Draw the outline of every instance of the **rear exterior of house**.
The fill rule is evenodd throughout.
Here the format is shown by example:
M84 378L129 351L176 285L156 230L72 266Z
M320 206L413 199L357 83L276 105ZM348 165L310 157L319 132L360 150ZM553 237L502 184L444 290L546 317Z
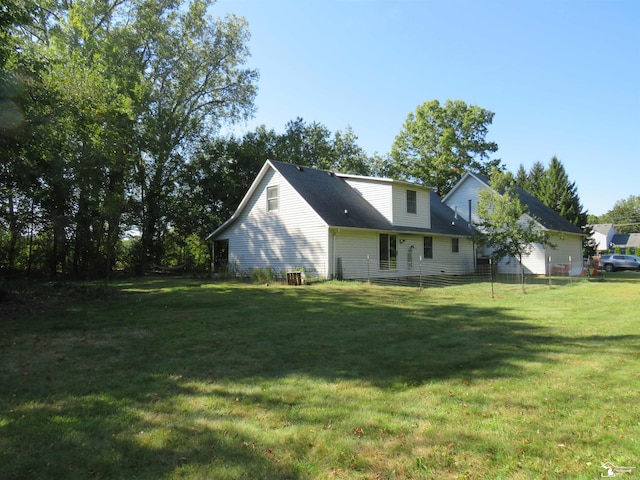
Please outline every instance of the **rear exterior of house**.
M550 240L554 247L546 247L540 244L534 244L530 253L522 259L522 266L527 274L547 275L552 274L563 274L578 275L583 271L582 248L584 235L582 231L531 195L519 188L518 195L520 199L528 208L533 219L549 234ZM490 188L488 177L467 173L443 200L448 206L468 218L473 225L481 222L477 212L477 207L480 191ZM521 265L515 258L505 258L498 265L498 273L511 274L520 273ZM479 250L478 255L481 257L490 253Z
M430 189L414 184L392 180L336 174L279 162L267 161L233 216L208 237L214 244L215 270L219 272L225 269L234 275L247 276L253 269L271 268L281 276L290 271L303 271L306 277L328 279L334 278L355 279L405 277L435 274L453 274L472 273L474 269L474 247L468 225L453 214Z
M214 255L221 256L221 250L226 248L227 257L219 260L217 271L225 267L233 274L244 276L252 269L271 268L280 272L292 271L303 268L315 276L326 278L330 275L328 242L329 234L327 225L282 176L277 170L267 167L250 197L245 197L246 203L239 211L239 217L215 237Z

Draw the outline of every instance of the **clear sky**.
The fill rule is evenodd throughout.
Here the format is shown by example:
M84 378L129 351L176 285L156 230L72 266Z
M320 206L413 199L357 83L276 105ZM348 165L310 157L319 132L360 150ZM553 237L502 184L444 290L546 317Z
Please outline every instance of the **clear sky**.
M249 46L252 54L249 66L260 71L256 116L239 130L240 135L260 125L283 133L286 123L300 116L306 123L319 122L334 132L350 126L358 138L358 144L369 154L387 154L408 115L427 100L461 100L496 113L486 138L499 144L493 158L500 158L514 174L521 163L527 170L538 160L546 166L555 154L564 165L570 180L576 183L581 201L590 214L601 215L611 209L616 201L640 194L640 0L219 0L210 11L215 17L231 13L247 18L251 35Z

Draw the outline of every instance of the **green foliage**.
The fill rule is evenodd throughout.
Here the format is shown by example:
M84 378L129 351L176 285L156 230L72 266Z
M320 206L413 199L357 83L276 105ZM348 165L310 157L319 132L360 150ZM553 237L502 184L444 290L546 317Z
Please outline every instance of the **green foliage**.
M496 262L509 257L515 258L522 266L522 259L531 252L535 244L553 247L548 235L530 214L526 206L520 200L516 190L515 182L511 174L496 170L491 175L490 184L491 188L480 191L477 209L480 220L478 227L477 242L488 249L489 256ZM524 283L524 267L522 267L522 278Z
M536 162L528 173L521 164L516 179L516 184L536 197L540 201L577 227L582 229L585 234L583 249L583 255L587 257L596 253L596 244L590 237L589 218L580 201L575 182L570 182L563 165L558 158L553 156L547 169L541 162Z
M632 195L627 198L616 202L611 210L599 218L597 223L613 223L618 233L634 233L640 231L640 195Z
M466 171L487 174L494 168L500 165L500 160L489 160L489 154L496 152L498 145L485 139L494 114L487 110L458 100L454 101L448 100L443 106L435 99L417 107L416 112L409 114L392 147L388 172L395 177L413 180L435 187L441 196L445 194L455 185Z
M345 132L337 131L333 136L327 127L317 122L306 124L302 118L298 118L293 121L288 122L282 135L277 135L272 158L284 162L326 170L352 174L367 175L371 174L371 165L365 153L357 144L357 137L351 127L347 127Z
M105 276L117 264L118 243L124 232L135 225L142 234L138 272L143 270L149 260L161 264L167 230L182 217L175 187L189 153L204 139L210 138L221 123L245 119L252 113L258 72L243 67L248 57L248 32L245 20L232 16L216 20L207 15L208 1L173 2L133 1L82 1L56 2L43 5L12 1L0 10L0 37L11 31L14 47L2 49L0 79L0 153L5 160L0 170L0 204L6 223L0 230L0 243L7 260L0 268L17 269L28 231L50 241L43 264L36 264L29 246L29 268L84 277ZM185 239L196 230L186 227L182 232ZM18 28L32 19L29 28Z
M516 184L535 196L547 206L579 228L583 228L587 224L588 218L581 204L575 183L570 181L562 163L555 156L551 159L548 169L542 163L536 162L528 173L521 164L516 179Z
M268 283L272 282L280 278L278 270L271 266L266 267L249 269L249 275L253 283L257 283L261 284Z

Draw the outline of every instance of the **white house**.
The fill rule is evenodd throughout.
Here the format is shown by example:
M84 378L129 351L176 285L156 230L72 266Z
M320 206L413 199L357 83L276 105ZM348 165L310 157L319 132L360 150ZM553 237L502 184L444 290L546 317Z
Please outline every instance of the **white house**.
M443 204L432 190L416 184L395 180L340 174L274 161L267 161L231 218L207 237L214 245L214 270L219 271L226 269L241 275L258 268L272 268L281 273L302 270L308 275L325 279L338 278L351 279L408 277L435 274L467 274L475 272L475 251L471 229L465 220Z
M593 239L596 246L596 250L599 252L608 251L613 242L614 237L617 233L615 228L613 224L595 224L591 226L593 231L591 238Z
M525 190L518 188L517 194L521 202L526 205L529 211L528 219L533 219L541 228L549 233L551 241L556 248L546 247L540 244L533 245L533 251L522 260L525 273L531 274L568 273L574 275L579 275L583 271L582 246L584 236L583 231L561 216ZM465 217L471 224L479 223L480 219L477 213L477 206L480 190L491 188L489 184L489 180L486 176L470 173L466 173L463 177L443 199L444 203ZM498 266L499 273L519 273L520 267L518 261L512 258L506 258ZM478 252L481 256L489 252Z

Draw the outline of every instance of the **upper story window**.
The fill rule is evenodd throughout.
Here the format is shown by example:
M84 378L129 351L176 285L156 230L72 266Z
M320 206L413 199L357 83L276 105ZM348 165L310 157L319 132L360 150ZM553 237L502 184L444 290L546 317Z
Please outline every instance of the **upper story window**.
M407 190L407 213L417 214L417 194L415 190Z
M279 209L279 189L277 185L273 186L267 187L267 211L275 211Z

